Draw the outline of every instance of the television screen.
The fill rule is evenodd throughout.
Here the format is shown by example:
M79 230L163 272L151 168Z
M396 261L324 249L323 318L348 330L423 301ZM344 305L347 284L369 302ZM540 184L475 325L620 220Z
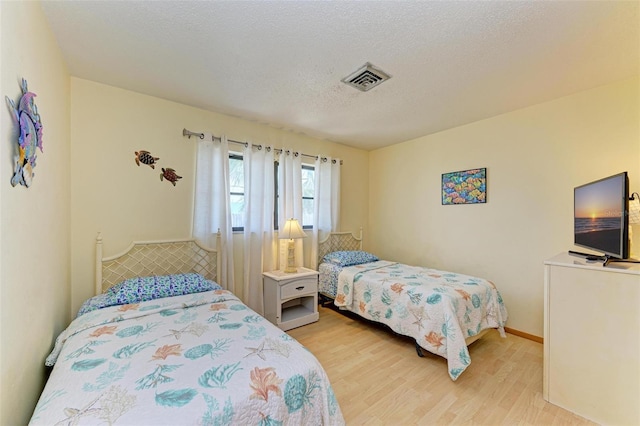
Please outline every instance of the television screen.
M587 248L616 258L625 259L629 257L628 226L628 180L627 173L624 172L574 188L574 243L579 246Z

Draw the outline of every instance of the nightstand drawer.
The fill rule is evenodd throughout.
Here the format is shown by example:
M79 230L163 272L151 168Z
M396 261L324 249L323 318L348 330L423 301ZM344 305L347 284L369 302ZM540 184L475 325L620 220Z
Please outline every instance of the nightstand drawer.
M297 280L293 282L288 284L282 285L281 290L281 298L282 300L307 294L311 293L315 293L317 290L317 277L310 278L312 279Z

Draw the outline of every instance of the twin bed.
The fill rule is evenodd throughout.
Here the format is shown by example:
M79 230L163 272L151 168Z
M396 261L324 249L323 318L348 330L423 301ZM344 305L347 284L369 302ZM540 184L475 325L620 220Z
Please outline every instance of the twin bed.
M381 260L369 253L362 251L362 237L357 238L347 231L330 234L319 246L318 252L319 266L319 291L321 300L331 302L341 309L350 311L366 319L384 324L397 333L414 338L419 356L423 349L446 358L450 377L455 381L471 362L467 346L484 335L489 329L496 328L504 338L504 325L507 319L507 312L500 294L493 283L487 280L461 274Z
M78 316L60 335L46 363L54 367L29 424L63 425L100 424L192 424L215 425L239 424L266 425L299 424L344 424L344 420L326 373L313 355L295 340L250 309L235 296L215 283L218 259L216 251L201 247L193 241L170 241L133 244L125 253L103 260L100 237L97 246L96 285L100 293L83 304Z

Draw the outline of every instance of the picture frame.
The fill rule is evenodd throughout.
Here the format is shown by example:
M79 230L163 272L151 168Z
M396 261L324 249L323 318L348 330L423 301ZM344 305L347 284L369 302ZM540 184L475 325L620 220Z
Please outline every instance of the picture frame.
M487 168L477 168L467 170L443 173L441 182L442 194L442 205L471 204L487 203L487 172Z

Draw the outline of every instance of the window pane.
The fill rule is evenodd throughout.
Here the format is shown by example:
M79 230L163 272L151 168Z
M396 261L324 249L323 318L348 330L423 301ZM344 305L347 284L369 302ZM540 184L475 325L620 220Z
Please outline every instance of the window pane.
M240 195L233 194L230 195L231 211L231 219L233 228L241 228L244 226L243 219L244 199L244 195Z
M313 216L313 208L314 200L312 199L303 199L302 202L303 211L302 224L304 226L312 226Z
M235 192L244 193L244 175L243 162L241 157L239 158L230 158L229 163L230 186L230 190L232 193Z
M314 169L303 166L302 171L302 197L309 197L313 198L315 189L315 184L314 175L315 177Z
M312 227L313 215L313 206L314 202L313 199L315 191L315 169L311 166L304 165L302 168L302 195L303 199L302 202L303 212L302 223L303 227Z

